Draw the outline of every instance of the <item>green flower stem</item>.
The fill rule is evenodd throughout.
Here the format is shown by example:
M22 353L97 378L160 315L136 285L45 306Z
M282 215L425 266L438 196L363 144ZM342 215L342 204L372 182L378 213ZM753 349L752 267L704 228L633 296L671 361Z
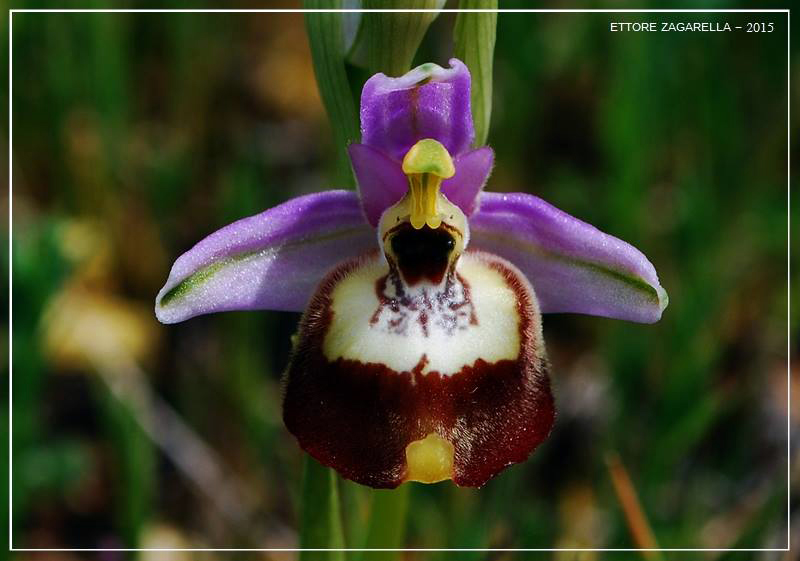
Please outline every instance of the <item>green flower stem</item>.
M429 26L438 17L438 12L365 12L362 16L362 30L367 56L367 62L370 73L382 72L390 76L400 76L410 69L415 54ZM364 0L363 5L365 9L438 9L442 7L443 2L436 0Z
M461 59L469 68L472 78L471 103L476 136L475 137L475 146L485 145L488 136L492 104L492 83L493 57L496 35L497 12L459 12L456 20L454 34L455 47L454 52L455 57ZM498 4L497 0L460 0L459 9L497 9Z
M321 465L306 454L304 460L303 477L301 524L299 544L301 549L344 549L344 542L341 518L337 476L334 471ZM299 561L344 561L345 556L343 551L301 551Z
M340 13L306 12L305 19L318 88L332 127L337 159L337 181L339 187L354 188L355 184L346 148L349 144L360 140L359 120L357 111L346 73L345 60L345 44L342 27L342 17ZM317 8L342 8L342 0L305 0L304 7L312 9Z
M410 484L403 484L399 488L391 490L373 490L369 524L365 544L365 549L399 548L403 547L406 525L406 518L409 502L409 490ZM399 552L366 552L361 557L362 561L393 561L399 558Z

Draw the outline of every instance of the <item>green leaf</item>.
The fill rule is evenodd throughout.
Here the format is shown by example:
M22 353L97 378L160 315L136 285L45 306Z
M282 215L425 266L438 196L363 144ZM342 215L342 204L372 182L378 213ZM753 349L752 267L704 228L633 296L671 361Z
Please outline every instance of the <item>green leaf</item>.
M344 549L344 541L341 521L340 504L336 475L334 471L320 464L306 454L304 461L300 539L300 549ZM303 551L300 555L300 561L343 561L345 557L343 551Z
M93 387L103 416L103 426L108 432L115 462L114 468L115 524L117 525L125 547L138 547L142 532L153 513L155 496L157 455L155 445L144 430L130 404L124 403L110 391L108 386L98 383Z
M405 484L394 490L373 490L370 517L366 540L364 547L368 549L390 549L402 547L406 528L406 517L409 501L409 485ZM399 558L399 552L371 552L362 554L362 560L393 561Z
M493 57L496 35L497 11L493 12L459 12L455 22L454 37L455 44L454 55L465 63L470 71L472 79L471 102L475 131L475 146L485 145L488 135L492 105L492 81ZM460 0L459 9L497 9L497 0Z
M321 97L329 118L333 132L337 159L337 179L340 187L354 187L355 184L346 148L351 143L359 140L360 136L358 115L353 96L347 77L345 63L345 40L341 13L321 12L314 13L308 12L304 15L316 78ZM343 0L305 0L304 7L310 9L321 8L342 9Z
M410 69L415 54L429 26L438 17L438 12L363 12L361 28L354 51L366 50L367 66L371 73L382 72L389 76L400 76ZM425 9L440 10L445 2L441 0L364 0L363 5L366 10L383 9Z

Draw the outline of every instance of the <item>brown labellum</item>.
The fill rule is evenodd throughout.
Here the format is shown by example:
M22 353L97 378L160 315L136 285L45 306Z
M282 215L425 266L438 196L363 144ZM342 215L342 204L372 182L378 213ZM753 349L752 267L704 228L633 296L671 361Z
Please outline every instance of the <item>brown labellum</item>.
M549 384L538 303L529 284L514 266L496 256L468 251L438 293L419 292L416 297L390 290L394 276L378 253L340 265L323 280L305 313L285 380L284 421L306 452L347 478L372 487L393 488L407 480L436 481L448 477L461 486L480 486L509 465L522 461L548 436L554 420L554 406ZM436 293L446 301L436 304Z

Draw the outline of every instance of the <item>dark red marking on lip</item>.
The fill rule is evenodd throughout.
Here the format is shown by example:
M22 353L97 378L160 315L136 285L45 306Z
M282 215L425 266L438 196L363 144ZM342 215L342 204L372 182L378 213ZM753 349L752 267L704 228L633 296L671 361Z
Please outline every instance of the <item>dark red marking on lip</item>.
M406 473L405 446L434 432L455 445L453 482L463 486L480 486L507 466L524 460L549 434L555 415L543 345L538 334L539 314L526 282L509 265L484 253L487 264L501 273L517 296L521 353L516 359L488 363L480 359L453 375L443 376L436 372L422 373L427 357L423 356L412 372L397 372L384 365L340 359L330 362L322 352L324 337L332 321L331 295L336 285L363 262L356 260L343 264L324 279L313 298L302 320L298 341L285 377L284 421L303 449L323 464L334 468L344 477L372 487L393 488L404 481Z
M419 89L426 82L423 80L413 86L409 91L409 102L411 125L412 138L418 138L419 134Z
M423 287L411 295L406 292L390 260L390 272L377 280L375 284L375 292L379 305L370 319L370 324L375 325L383 315L390 331L400 334L406 334L410 321L416 321L420 326L425 337L429 335L429 319L433 316L437 328L451 335L458 329L464 329L471 325L477 325L478 321L472 301L469 283L459 273L449 272L444 287Z

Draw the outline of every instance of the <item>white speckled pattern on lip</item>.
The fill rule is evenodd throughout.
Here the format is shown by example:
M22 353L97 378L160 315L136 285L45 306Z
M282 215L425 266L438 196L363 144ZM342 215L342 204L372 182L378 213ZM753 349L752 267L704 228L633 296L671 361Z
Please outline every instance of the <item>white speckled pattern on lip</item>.
M388 273L388 266L378 258L364 264L341 282L332 293L333 318L324 345L325 356L332 362L339 358L367 363L383 364L398 372L409 372L422 363L422 373L435 371L443 375L452 375L473 364L479 359L492 363L502 360L515 360L520 352L519 318L517 311L517 296L502 274L490 266L492 257L485 254L468 252L461 256L456 270L465 284L447 296L447 303L462 304L466 300L474 317L454 318L455 324L451 326L445 314L450 306L420 305L436 299L436 287L418 286L409 289L413 305L392 314L392 306L382 307L375 290L376 282ZM501 260L507 270L513 270L510 265ZM519 274L521 283L527 282ZM469 296L464 295L465 286ZM536 302L531 290L531 299Z

